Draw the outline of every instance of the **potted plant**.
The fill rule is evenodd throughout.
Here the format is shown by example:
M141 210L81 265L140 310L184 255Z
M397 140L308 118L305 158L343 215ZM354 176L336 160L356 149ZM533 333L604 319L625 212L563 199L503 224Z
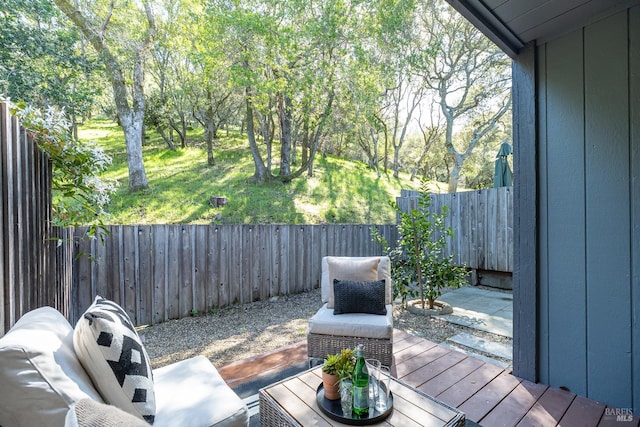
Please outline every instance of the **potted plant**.
M340 353L328 355L324 362L322 369L322 375L325 397L330 400L336 400L340 398L339 389L340 380L344 379L348 379L352 377L355 366L355 351L352 349L343 349Z
M445 220L448 209L445 205L440 213L431 211L431 198L423 181L423 190L417 201L417 206L412 206L409 212L402 211L396 202L389 202L398 214L399 220L398 229L399 237L393 248L376 229L371 229L375 240L381 244L391 261L391 275L394 282L394 297L401 297L403 306L412 309L413 302L407 302L408 298L418 298L418 302L423 312L430 314L444 314L441 309L447 304L436 302L444 287L458 287L465 283L467 275L466 268L453 264L453 254L445 257L444 252L449 238L454 237L451 227L446 227Z

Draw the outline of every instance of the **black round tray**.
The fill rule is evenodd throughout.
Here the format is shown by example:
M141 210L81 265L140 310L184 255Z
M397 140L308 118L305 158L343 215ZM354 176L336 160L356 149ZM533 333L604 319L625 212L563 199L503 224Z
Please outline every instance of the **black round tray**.
M316 395L318 405L321 411L333 420L350 425L371 425L382 421L388 417L393 410L393 395L390 391L389 398L389 407L383 412L376 411L374 408L370 408L368 415L364 418L356 418L343 416L340 399L334 400L325 399L323 383L318 386Z

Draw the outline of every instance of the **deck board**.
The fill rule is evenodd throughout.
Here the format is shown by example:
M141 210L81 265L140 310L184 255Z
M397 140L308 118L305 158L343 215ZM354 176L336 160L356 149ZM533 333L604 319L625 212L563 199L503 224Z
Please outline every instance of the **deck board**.
M604 413L605 405L588 399L581 396L576 396L561 420L560 423L563 427L593 427L598 425L601 418Z
M507 370L430 341L395 329L394 334L394 363L392 371L399 379L466 413L468 418L485 426L516 426L520 427L545 426L597 426L620 425L611 414L613 410L605 413L605 405L557 388L518 379ZM234 386L259 378L263 374L281 370L307 361L306 342L304 341L274 351L230 364L218 370L227 383ZM637 427L640 417L634 416L632 421L623 424Z
M405 358L401 357L395 361L397 372L397 378L404 381L404 378L409 377L414 381L419 381L419 377L414 377L414 373L426 365L450 353L450 351L444 347L440 346L434 346L425 351L422 350L419 345L411 346L413 356L410 358ZM412 382L413 387L417 386Z
M445 370L417 388L432 396L437 396L453 385L461 380L465 377L481 367L485 362L482 361L473 357L466 357L465 359Z
M414 387L418 388L428 381L439 375L442 372L457 364L467 357L464 353L458 352L449 352L435 360L422 366L411 373L411 375Z
M516 386L514 390L510 393L490 412L480 420L480 423L489 426L515 426L527 413L546 390L548 386L527 381L523 381Z
M532 407L518 424L518 427L532 427L544 425L556 425L564 415L576 396L575 394L556 388L549 387Z
M478 391L488 384L496 377L501 374L504 370L494 365L488 364L484 364L478 369L435 397L454 407L458 407Z
M466 414L468 419L478 422L483 418L515 389L520 384L520 380L516 377L504 371L467 400L457 407Z

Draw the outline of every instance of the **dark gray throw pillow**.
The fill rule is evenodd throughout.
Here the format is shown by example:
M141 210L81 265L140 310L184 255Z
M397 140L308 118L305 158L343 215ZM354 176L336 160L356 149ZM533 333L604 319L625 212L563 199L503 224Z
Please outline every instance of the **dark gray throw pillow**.
M364 313L380 315L386 315L387 311L385 305L385 280L371 281L355 281L334 279L334 295L335 299L334 308L334 315L350 313Z

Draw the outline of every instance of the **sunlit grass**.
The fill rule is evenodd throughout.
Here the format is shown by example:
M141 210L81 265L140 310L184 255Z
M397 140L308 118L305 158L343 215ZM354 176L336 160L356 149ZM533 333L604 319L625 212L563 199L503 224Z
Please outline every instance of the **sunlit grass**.
M395 213L388 203L400 194L401 188L417 188L419 183L410 181L405 177L393 178L391 170L379 177L363 163L330 156L316 158L313 178L304 174L287 185L277 180L258 185L250 180L255 170L245 137L231 133L230 137L223 133L214 150L215 166L209 166L201 131L189 134L189 146L171 151L156 133L148 131L143 151L149 189L134 193L128 191L128 174L123 132L115 123L102 120L92 120L79 131L80 139L94 139L113 159L113 165L105 174L105 178L118 180L120 186L108 209L110 216L106 223L119 224L191 223L279 223L298 224L329 223L395 223ZM213 195L227 197L228 203L222 207L214 207L208 202Z

